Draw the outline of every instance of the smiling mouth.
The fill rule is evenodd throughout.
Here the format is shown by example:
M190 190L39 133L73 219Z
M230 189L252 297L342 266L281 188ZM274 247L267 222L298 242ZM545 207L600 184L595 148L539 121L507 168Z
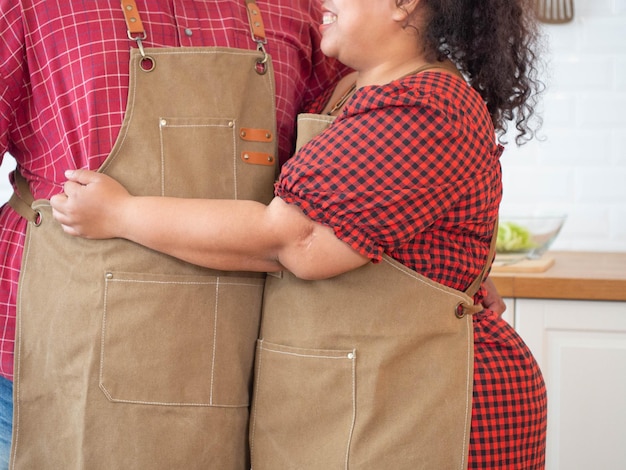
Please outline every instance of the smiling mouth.
M328 12L324 12L322 20L322 24L324 25L328 25L333 23L337 21L337 17L334 13Z

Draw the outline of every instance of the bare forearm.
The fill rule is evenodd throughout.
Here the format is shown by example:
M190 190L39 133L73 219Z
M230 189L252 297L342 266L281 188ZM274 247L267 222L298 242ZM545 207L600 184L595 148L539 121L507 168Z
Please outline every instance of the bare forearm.
M297 207L276 198L267 206L255 201L190 199L159 197L132 197L119 183L107 176L83 170L66 173L69 179L64 186L65 193L50 198L54 216L68 234L92 239L123 238L192 263L216 269L270 272L286 268L301 278L316 279L334 276L365 264L368 260L336 237L332 229L311 220Z
M140 197L129 198L121 212L116 235L156 250L195 264L222 270L275 271L283 269L277 259L278 240L267 220L269 214L265 205L252 201L214 200Z

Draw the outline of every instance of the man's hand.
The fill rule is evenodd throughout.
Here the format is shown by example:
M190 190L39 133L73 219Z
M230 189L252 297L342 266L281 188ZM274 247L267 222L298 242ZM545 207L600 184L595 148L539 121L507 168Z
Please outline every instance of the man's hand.
M493 311L499 315L502 315L506 309L506 305L504 301L498 292L496 286L490 278L488 278L483 281L483 287L485 291L485 295L483 299L482 303L485 308Z

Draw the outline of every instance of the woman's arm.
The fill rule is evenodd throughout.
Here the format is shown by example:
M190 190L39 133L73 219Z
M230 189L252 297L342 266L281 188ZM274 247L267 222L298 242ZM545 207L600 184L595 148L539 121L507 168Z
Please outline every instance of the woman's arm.
M118 183L106 175L85 170L68 171L63 194L56 195L51 200L54 216L61 224L66 233L91 239L123 238L192 263L216 269L268 272L286 269L303 279L318 279L331 277L366 264L369 260L338 239L331 228L310 220L299 208L276 198L267 206L255 201L191 199L160 197L133 197Z

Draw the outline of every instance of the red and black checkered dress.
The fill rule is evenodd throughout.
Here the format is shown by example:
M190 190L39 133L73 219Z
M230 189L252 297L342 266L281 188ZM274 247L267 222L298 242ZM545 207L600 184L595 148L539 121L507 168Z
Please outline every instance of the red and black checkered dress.
M487 256L502 193L499 159L502 149L496 142L492 122L481 97L462 80L442 72L424 72L381 86L368 86L358 90L329 130L314 139L283 167L275 194L289 203L298 205L312 219L332 227L339 238L376 262L385 253L431 279L458 290L465 290L481 270ZM530 351L513 329L495 313L486 310L474 318L475 355L474 394L469 459L469 469L537 469L545 467L546 393L541 373ZM319 113L328 96L321 98L310 111Z

